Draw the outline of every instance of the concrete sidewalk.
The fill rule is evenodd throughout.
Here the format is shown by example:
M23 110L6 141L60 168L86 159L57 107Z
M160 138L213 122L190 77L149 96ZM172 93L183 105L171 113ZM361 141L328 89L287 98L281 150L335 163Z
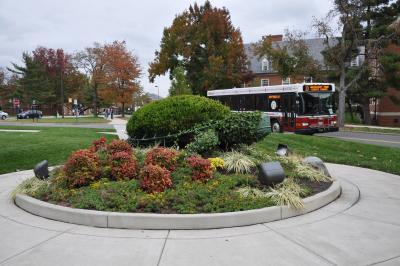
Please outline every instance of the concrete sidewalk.
M115 129L119 138L119 139L126 140L127 140L129 136L127 135L126 128L127 120L122 119L118 118L113 118L110 123Z
M356 167L328 164L329 171L337 178L341 179L343 191L340 198L327 206L306 215L275 222L243 227L208 230L128 230L95 228L57 222L32 215L16 207L10 199L10 194L14 187L25 178L32 176L31 171L0 175L0 265L174 265L326 265L400 265L400 176Z

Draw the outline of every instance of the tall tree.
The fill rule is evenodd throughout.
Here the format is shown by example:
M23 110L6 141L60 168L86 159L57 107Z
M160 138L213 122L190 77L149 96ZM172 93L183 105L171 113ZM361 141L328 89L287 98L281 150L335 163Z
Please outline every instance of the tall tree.
M185 71L183 67L179 66L172 71L172 75L171 86L169 90L169 95L171 96L187 94L192 94L192 91L186 79Z
M327 49L323 52L327 62L337 73L339 80L339 85L338 89L339 95L339 126L344 127L345 107L346 97L350 89L353 89L353 93L358 94L364 107L364 118L367 123L370 122L369 101L369 97L377 97L382 94L383 86L379 77L379 65L381 48L384 43L395 35L395 32L389 28L388 22L392 22L398 14L387 20L387 16L383 15L386 25L382 27L378 25L379 10L383 10L389 7L389 1L381 0L334 0L334 7L330 15L337 15L339 18L339 26L341 30L341 37L335 37L334 32L327 21L316 21L315 25L319 33L325 37ZM362 56L358 67L353 67L350 62L358 56Z
M104 77L106 85L102 94L106 97L110 97L114 102L121 103L122 107L122 116L125 117L125 105L132 102L132 94L139 89L139 83L138 79L140 76L141 72L137 57L131 52L127 50L125 42L114 41L112 44L106 44L104 47L104 51L103 58L105 66L105 75Z
M186 78L194 94L205 94L208 89L215 89L230 88L241 85L248 76L247 62L240 30L234 27L232 24L229 12L226 8L213 8L208 0L201 7L196 4L190 6L189 9L176 16L171 26L164 29L160 50L155 53L156 57L150 65L149 72L149 78L152 83L157 76L162 75L169 71L171 75L176 67L181 66L185 69Z
M277 71L283 78L300 76L302 77L306 76L315 79L320 78L321 71L321 67L318 62L310 55L309 49L304 39L305 33L294 31L291 32L286 30L284 42L278 43L273 43L270 36L263 36L262 39L253 46L254 54L260 58L264 57L269 59L272 63L273 69Z
M92 101L94 113L94 117L98 115L99 91L100 87L105 83L104 76L105 76L104 69L105 64L103 59L104 49L100 44L94 43L93 47L88 47L74 55L74 62L78 68L82 69L88 75L89 79L90 88L92 92Z

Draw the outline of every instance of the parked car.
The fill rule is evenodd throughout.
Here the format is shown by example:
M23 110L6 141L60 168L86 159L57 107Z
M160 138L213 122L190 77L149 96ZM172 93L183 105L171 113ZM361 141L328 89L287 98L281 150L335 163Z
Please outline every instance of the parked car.
M4 120L8 117L8 113L1 111L0 112L0 117L3 121Z
M17 118L20 119L38 118L42 118L42 112L38 110L28 110L23 112L22 112L17 115Z

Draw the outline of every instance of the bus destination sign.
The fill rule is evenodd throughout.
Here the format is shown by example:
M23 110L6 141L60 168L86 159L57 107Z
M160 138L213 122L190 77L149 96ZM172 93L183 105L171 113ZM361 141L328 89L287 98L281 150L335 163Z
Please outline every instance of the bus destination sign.
M332 91L332 85L319 85L315 84L317 85L305 85L303 86L303 90L306 92L317 92Z

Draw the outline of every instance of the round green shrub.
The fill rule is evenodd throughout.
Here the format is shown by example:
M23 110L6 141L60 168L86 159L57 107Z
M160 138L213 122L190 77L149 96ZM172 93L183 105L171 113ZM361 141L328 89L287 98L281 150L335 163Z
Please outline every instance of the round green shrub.
M189 95L182 95L170 97L147 104L134 113L127 124L127 132L131 138L136 138L160 136L165 136L169 134L174 134L184 130L190 129L197 124L206 122L212 120L220 120L225 118L229 113L229 108L218 102L201 96Z

